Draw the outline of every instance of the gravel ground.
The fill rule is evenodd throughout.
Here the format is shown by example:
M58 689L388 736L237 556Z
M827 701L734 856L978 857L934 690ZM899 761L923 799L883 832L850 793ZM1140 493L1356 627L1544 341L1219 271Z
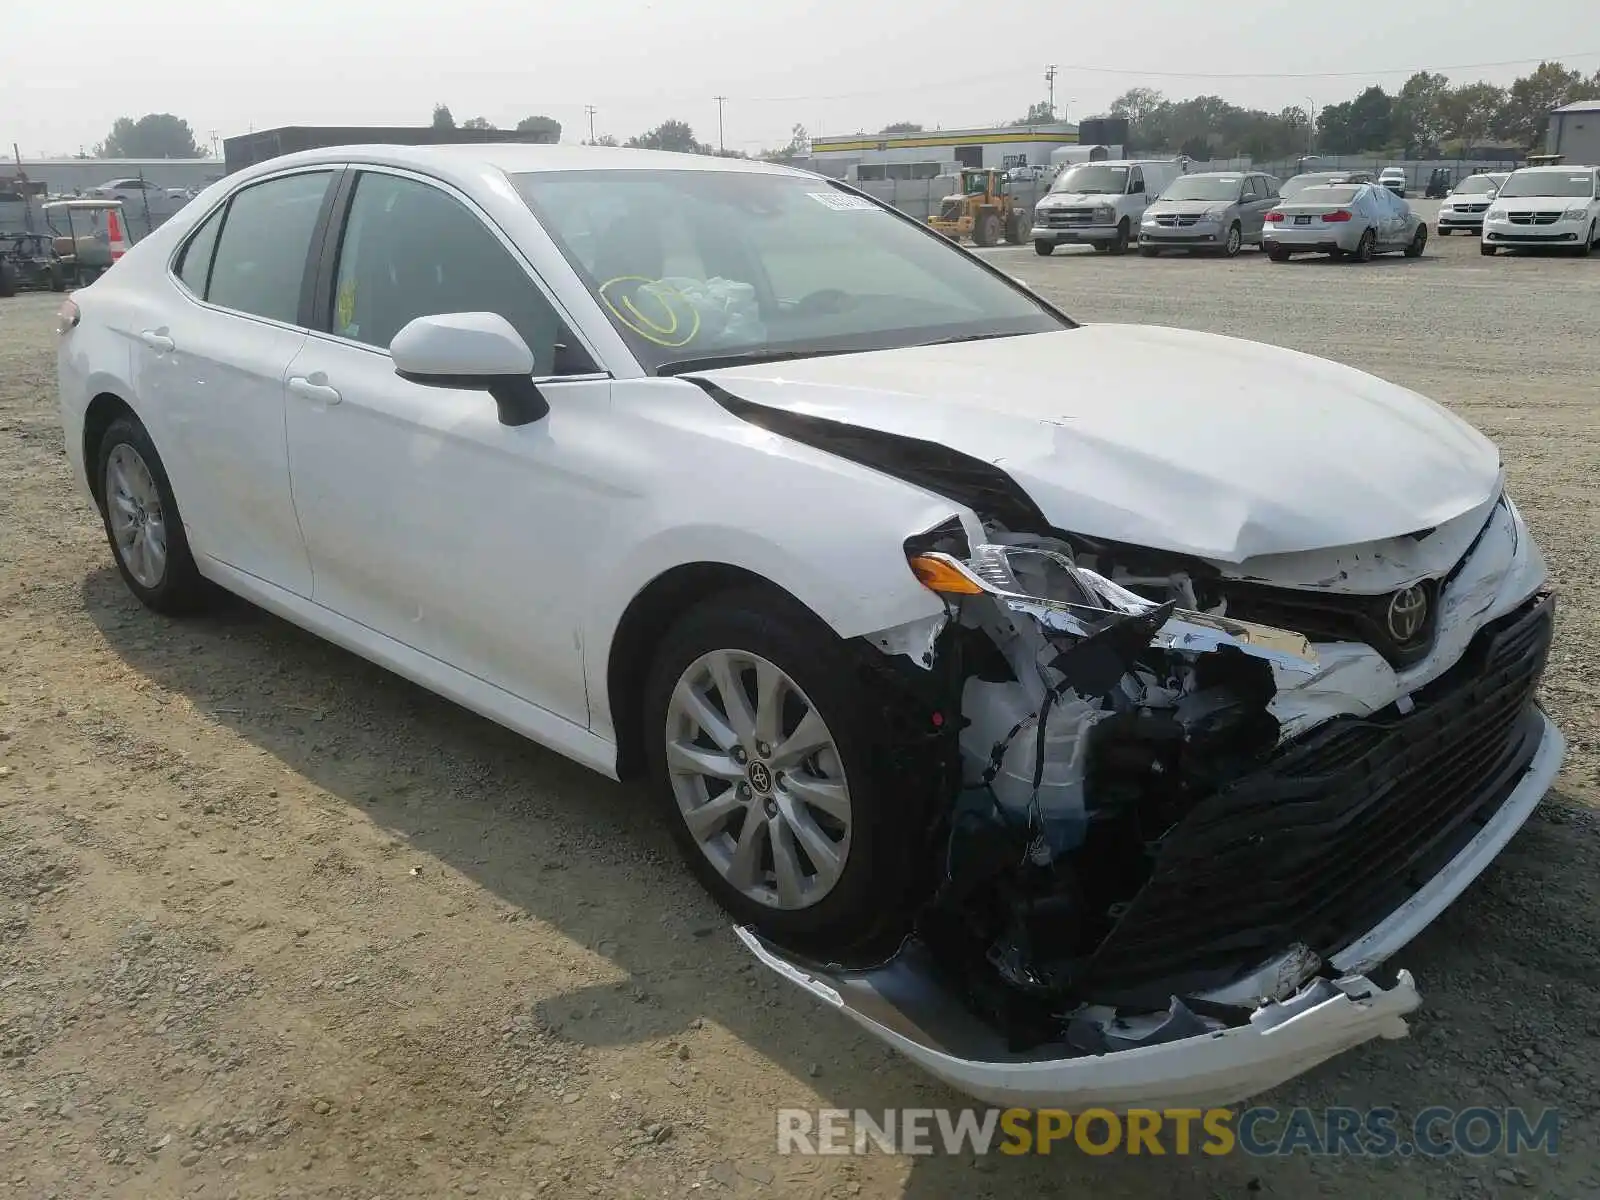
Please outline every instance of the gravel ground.
M0 301L0 1184L25 1197L791 1196L1448 1197L1599 1195L1600 898L1595 893L1600 754L1597 451L1600 441L1600 262L1527 256L1481 260L1471 238L1436 239L1422 260L1274 265L1250 251L1231 262L996 251L991 258L1086 320L1151 321L1260 338L1350 362L1440 398L1501 442L1516 493L1565 593L1545 698L1573 745L1559 786L1496 866L1403 957L1428 999L1409 1040L1368 1045L1265 1098L1275 1105L1558 1105L1566 1115L1558 1159L1308 1160L1089 1158L1073 1153L1035 1161L777 1157L775 1106L926 1106L960 1101L747 961L639 798L243 604L209 620L171 624L140 609L120 585L90 510L69 485L53 402L52 297Z

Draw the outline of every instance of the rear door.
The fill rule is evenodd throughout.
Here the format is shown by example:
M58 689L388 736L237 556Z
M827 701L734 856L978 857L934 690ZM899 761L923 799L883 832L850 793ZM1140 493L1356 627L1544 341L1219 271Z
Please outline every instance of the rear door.
M160 420L163 457L169 459L192 543L199 552L233 568L304 597L311 595L311 575L290 495L284 424L285 374L307 335L303 315L313 251L329 215L337 169L325 167L282 174L242 187L192 233L174 259L170 298L149 310L135 336L136 389Z

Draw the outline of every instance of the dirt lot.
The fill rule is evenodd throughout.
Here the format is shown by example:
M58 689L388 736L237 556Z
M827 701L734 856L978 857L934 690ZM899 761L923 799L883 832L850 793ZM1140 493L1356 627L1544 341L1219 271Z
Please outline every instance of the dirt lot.
M1273 265L1249 251L1234 263L997 251L992 259L1088 320L1145 320L1255 337L1345 360L1444 400L1502 443L1516 492L1565 594L1546 698L1573 743L1561 784L1495 867L1402 958L1429 999L1410 1040L1370 1045L1267 1097L1275 1105L1557 1105L1567 1114L1559 1159L1223 1160L778 1158L775 1107L935 1105L960 1101L749 963L639 798L242 604L215 618L176 625L141 610L118 582L97 524L69 483L54 408L51 296L0 302L0 1188L27 1197L805 1196L866 1197L1600 1196L1600 845L1600 707L1595 700L1600 578L1600 261L1479 257L1473 239L1436 239L1424 260Z

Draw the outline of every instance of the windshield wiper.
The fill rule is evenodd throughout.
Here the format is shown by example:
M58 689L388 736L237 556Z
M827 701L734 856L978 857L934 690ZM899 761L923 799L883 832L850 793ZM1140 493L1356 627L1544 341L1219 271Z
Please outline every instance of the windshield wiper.
M987 332L943 338L914 344L919 347L947 345L1003 338L1027 336L1024 332Z
M863 352L859 349L824 349L811 348L782 350L749 350L671 360L659 365L654 373L659 376L673 376L692 371L706 370Z

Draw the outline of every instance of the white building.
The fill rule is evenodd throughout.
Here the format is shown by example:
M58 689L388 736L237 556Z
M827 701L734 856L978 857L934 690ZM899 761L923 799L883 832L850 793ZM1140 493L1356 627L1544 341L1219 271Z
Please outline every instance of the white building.
M973 168L1048 165L1056 148L1078 145L1078 128L1065 122L1025 126L923 131L900 134L862 134L840 137L813 137L807 167L825 175L866 182L891 179L931 179L951 172L952 166Z
M1567 164L1600 165L1600 99L1572 103L1553 110L1548 121L1546 137L1546 152L1563 154Z

